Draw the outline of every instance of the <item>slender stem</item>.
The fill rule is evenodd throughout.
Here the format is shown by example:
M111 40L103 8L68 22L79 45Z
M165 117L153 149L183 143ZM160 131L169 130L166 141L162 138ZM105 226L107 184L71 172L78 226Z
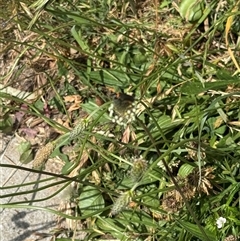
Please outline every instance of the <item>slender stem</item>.
M162 161L167 172L175 186L177 190L181 195L186 206L189 212L202 233L205 237L207 241L211 241L210 240L204 230L196 217L185 196L177 182L171 172L171 171L168 166L164 159L162 159ZM152 136L150 132L144 124L139 118L138 121L141 126L145 131L149 137L153 145L154 144L156 143ZM157 152L160 157L161 155L161 153L157 146L155 145L155 146Z

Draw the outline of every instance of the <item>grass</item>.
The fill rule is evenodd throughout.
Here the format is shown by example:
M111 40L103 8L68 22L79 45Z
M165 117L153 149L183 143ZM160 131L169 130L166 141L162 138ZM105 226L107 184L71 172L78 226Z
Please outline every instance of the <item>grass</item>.
M33 160L31 172L45 173L44 166L49 158L59 158L63 164L61 174L46 173L54 178L60 177L65 186L68 202L77 204L73 215L54 210L45 209L71 221L66 229L73 231L61 239L58 232L50 234L58 240L192 240L238 240L239 232L239 95L239 2L231 1L189 1L173 4L169 1L93 1L37 1L33 3L27 0L23 2L13 1L1 4L6 10L1 16L2 32L0 36L2 65L0 84L1 131L6 135L18 134L24 137L21 160L24 164ZM28 201L16 203L2 204L2 207L28 207ZM221 217L226 218L225 226L217 228L216 222ZM78 237L82 231L86 232L84 239ZM26 169L13 164L13 168ZM39 131L44 127L44 135ZM1 169L8 166L1 164Z

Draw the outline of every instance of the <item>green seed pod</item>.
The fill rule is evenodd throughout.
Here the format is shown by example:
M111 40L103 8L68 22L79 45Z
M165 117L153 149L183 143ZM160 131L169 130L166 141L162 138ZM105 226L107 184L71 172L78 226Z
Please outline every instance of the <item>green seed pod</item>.
M72 140L79 136L86 128L87 124L87 121L85 120L83 120L79 122L70 133L69 139Z
M127 191L122 194L121 195L116 201L113 205L113 207L112 207L110 215L115 215L117 214L127 207L130 201L131 201L132 193L131 191Z
M140 157L140 158L134 160L132 169L130 173L130 176L134 182L136 182L140 181L147 168L147 164L145 160L144 159Z

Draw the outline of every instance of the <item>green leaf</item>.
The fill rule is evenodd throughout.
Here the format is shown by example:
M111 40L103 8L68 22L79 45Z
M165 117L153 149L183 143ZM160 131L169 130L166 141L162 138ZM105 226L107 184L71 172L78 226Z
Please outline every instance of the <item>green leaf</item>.
M31 143L27 141L23 141L25 142L21 142L19 146L17 147L20 154L20 162L24 164L26 164L33 160L33 155L31 147Z
M114 220L109 218L105 218L103 219L99 218L96 223L96 224L99 228L99 229L104 231L110 234L115 238L119 239L120 240L127 240L126 238L126 234L124 232L126 231L126 227L119 222L114 221Z
M69 241L72 239L68 238L56 238L55 241ZM80 241L83 239L74 239L74 241Z
M177 221L181 226L183 228L190 233L201 240L205 241L206 239L205 235L200 231L199 227L195 224L193 224L189 222L178 220ZM203 229L207 236L209 240L210 241L216 241L218 240L216 236L213 232L210 232L210 231L203 228Z
M184 163L180 168L178 172L178 175L183 178L187 177L188 175L192 173L192 172L196 167L187 163Z
M23 153L22 154L20 157L20 162L24 164L26 164L32 161L33 159L33 154L32 150L28 150Z
M82 50L87 51L89 51L89 47L88 46L83 40L83 38L81 34L81 31L79 31L77 32L75 28L75 26L73 26L71 30L71 32L73 36L78 43Z
M49 0L38 0L36 1L30 5L30 8L35 8L35 10L38 10L42 8L49 2L51 1Z
M88 102L81 105L83 110L90 114L92 114L92 116L95 120L98 119L98 121L102 123L103 122L109 121L111 119L108 116L107 111L106 113L102 113L103 111L104 110L100 110L99 106L91 101ZM97 110L99 109L99 111L95 111Z
M62 146L57 146L54 150L50 156L52 158L57 156L63 161L67 163L69 162L69 159L67 155L63 153L62 154L61 147Z
M136 211L132 212L126 211L122 211L123 215L122 216L116 219L117 220L122 224L123 224L126 226L131 226L131 223L136 224L140 225L139 226L138 230L143 233L145 228L146 230L146 227L149 231L153 229L157 229L159 226L158 222L155 221L151 216L144 212L139 211L139 212ZM159 206L159 200L156 198L154 201L156 207L157 201L158 203L158 208ZM148 204L147 200L144 200L144 202L146 202Z
M39 110L39 111L43 111L44 107L44 104L42 100L40 99L36 101L33 106Z
M204 1L194 0L182 0L180 5L179 8L179 12L182 17L183 18L190 22L195 22L199 20L202 17L204 8Z
M181 124L182 124L182 120L178 120L172 121L172 120L169 116L165 115L162 115L157 121L163 133L166 134L168 132L173 130L173 129ZM159 137L162 134L159 131L159 130L156 125L152 122L151 126L149 128L152 132L152 134L155 139Z
M31 143L27 141L22 141L17 148L20 153L23 153L31 148Z
M140 77L134 74L127 74L123 72L118 70L102 69L103 70L96 71L92 71L90 74L90 78L95 82L102 84L109 85L107 86L119 87L123 88L123 89L129 85L131 79L135 83L139 78Z
M7 114L5 115L4 116L4 117L0 119L0 131L2 131L4 133L8 134L12 132L13 130L13 119Z
M94 21L91 20L86 18L87 17L83 17L78 15L80 13L76 13L74 16L74 12L73 14L68 14L67 16L70 18L74 19L77 23L77 24L81 25L85 24L93 26L94 25Z
M61 170L62 174L66 175L70 173L73 169L75 167L75 163L71 162L67 161L69 162L65 162L67 163L62 167L62 172Z
M81 211L82 215L90 215L98 210L100 210L104 208L105 206L104 200L102 195L100 191L95 187L89 186L85 186L87 187L84 187L79 197L79 203L78 205Z
M196 95L208 90L218 90L225 89L231 84L238 84L239 80L233 79L231 80L219 80L215 82L210 82L204 83L193 81L195 82L188 82L183 85L181 89L182 93L184 93L190 95Z

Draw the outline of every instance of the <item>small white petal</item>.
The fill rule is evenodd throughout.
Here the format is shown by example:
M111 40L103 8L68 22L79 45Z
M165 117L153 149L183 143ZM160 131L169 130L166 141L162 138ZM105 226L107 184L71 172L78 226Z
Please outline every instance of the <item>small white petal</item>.
M114 112L112 111L110 111L109 115L111 119L113 116Z
M219 217L216 222L217 226L219 229L223 227L226 222L226 218L220 217Z
M114 107L114 106L115 105L111 104L108 109L109 111L113 111Z

